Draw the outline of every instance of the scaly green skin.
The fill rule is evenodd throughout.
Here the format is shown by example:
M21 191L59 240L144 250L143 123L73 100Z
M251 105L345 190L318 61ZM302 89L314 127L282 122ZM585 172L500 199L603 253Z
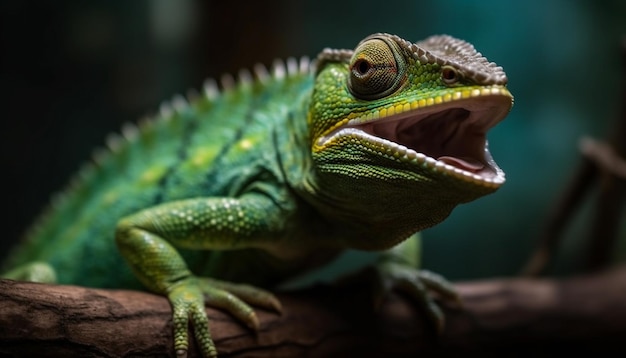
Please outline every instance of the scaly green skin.
M292 274L324 263L346 248L385 251L422 229L444 220L455 206L494 191L505 179L486 150L485 133L508 113L512 103L501 68L487 62L469 44L443 35L413 44L392 35L376 34L364 39L355 50L323 50L314 73L309 71L308 61L287 61L287 67L278 64L271 76L258 67L255 82L244 72L239 84L219 94L211 81L205 86L205 95L193 97L189 104L177 97L172 108L163 107L158 119L122 129L123 137L112 137L108 142L111 153L100 153L79 174L28 234L25 242L10 257L9 267L21 266L5 276L101 287L129 288L142 286L168 297L173 307L175 349L179 356L187 355L189 319L194 326L194 335L205 356L217 356L204 311L204 303L227 310L251 328L259 325L250 304L280 311L280 302L267 291L231 281L270 287ZM408 240L383 256L378 266L383 290L397 286L421 301L441 330L442 314L425 292L428 287L454 299L454 291L439 277L410 267L413 241Z

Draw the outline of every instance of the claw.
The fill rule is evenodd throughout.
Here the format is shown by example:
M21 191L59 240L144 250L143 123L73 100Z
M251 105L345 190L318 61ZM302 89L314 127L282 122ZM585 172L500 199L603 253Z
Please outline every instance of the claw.
M260 324L257 315L253 312L251 312L246 320L247 326L252 329L256 331L258 331Z
M217 352L209 331L209 324L204 307L203 294L195 278L187 278L171 286L168 297L172 306L173 312L174 346L177 357L186 357L188 352L188 342L189 322L192 325L195 339L199 346L204 357L217 357Z
M269 307L267 308L271 308L274 311L280 315L282 315L283 311L282 305L278 299L273 295L271 295L271 297L269 299Z
M380 262L376 267L376 271L378 275L375 295L376 303L380 305L384 297L383 294L395 288L407 295L419 305L425 312L429 320L434 326L437 335L441 335L445 327L445 315L428 290L434 291L439 294L445 299L460 303L460 298L451 283L441 276L432 272L423 270L417 270L405 264L392 261Z
M445 326L445 316L442 311L436 303L429 297L426 303L426 310L425 308L426 313L429 317L429 319L435 326L435 330L438 337L443 333Z
M187 357L189 320L193 326L194 336L200 347L204 357L217 358L217 351L210 334L208 319L204 308L204 304L227 311L253 330L257 331L261 325L256 314L249 304L271 309L280 313L282 309L280 302L274 295L267 291L248 285L235 284L207 278L188 277L171 286L168 294L173 310L174 336L176 357Z
M257 330L259 326L259 321L254 311L248 304L229 292L214 288L210 288L204 287L205 295L205 303L210 306L221 309L231 314L244 323L250 328L254 330Z
M458 293L449 281L448 281L442 276L433 272L425 270L418 271L418 276L427 288L436 292L442 296L445 300L452 301L458 306L462 306L462 301Z
M442 333L445 325L445 319L443 313L428 291L424 283L419 276L418 272L415 270L413 275L409 275L399 278L396 284L396 288L408 295L420 305L425 311L429 319L434 325L438 335Z
M249 304L263 308L272 310L278 313L282 313L282 306L279 300L271 292L246 284L238 284L226 282L208 278L203 278L202 280L205 285L228 292Z

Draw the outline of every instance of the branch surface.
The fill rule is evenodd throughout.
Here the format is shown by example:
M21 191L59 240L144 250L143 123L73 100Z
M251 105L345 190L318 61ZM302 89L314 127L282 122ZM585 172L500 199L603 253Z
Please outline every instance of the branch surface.
M473 353L489 356L548 356L555 353L576 352L626 352L623 341L626 334L626 267L598 274L562 280L505 279L460 283L456 285L464 300L464 309L446 308L447 325L442 337L436 338L420 311L402 296L391 294L377 313L373 311L369 291L363 284L337 287L319 286L308 290L279 295L284 307L283 315L257 310L262 325L257 333L248 330L228 315L207 307L212 333L221 357L258 357L399 356L434 355L442 357ZM172 329L169 304L165 298L144 292L94 289L71 286L50 285L0 280L0 356L65 356L69 357L168 356L173 353L171 338ZM193 341L189 356L198 356Z

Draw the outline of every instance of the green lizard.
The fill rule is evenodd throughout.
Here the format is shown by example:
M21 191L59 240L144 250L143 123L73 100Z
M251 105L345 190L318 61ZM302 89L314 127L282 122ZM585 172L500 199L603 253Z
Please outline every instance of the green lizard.
M486 133L509 113L513 99L506 87L507 78L501 67L489 62L468 43L448 36L434 36L415 44L390 34L374 34L361 41L354 50L323 50L312 65L306 58L276 63L271 73L261 66L255 67L255 76L243 70L236 84L232 77L224 77L221 92L214 81L207 81L202 94L174 98L171 106L163 105L156 119L127 126L106 141L109 149L95 153L93 162L84 166L27 234L25 240L9 257L9 278L115 288L145 288L168 297L173 310L174 346L177 356L187 356L189 321L204 356L217 356L204 309L205 304L224 309L252 328L259 327L258 319L250 305L280 311L282 306L272 293L255 286L271 287L294 274L328 262L344 249L386 250L376 267L382 288L398 287L425 304L426 311L441 330L443 319L441 311L426 292L429 288L453 299L456 293L442 277L414 268L416 232L445 220L454 207L495 191L505 181L503 171L496 165L487 148Z

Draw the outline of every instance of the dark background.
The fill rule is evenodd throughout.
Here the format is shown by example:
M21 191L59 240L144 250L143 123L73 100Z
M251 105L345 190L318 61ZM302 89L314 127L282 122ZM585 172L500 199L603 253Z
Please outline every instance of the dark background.
M127 122L155 112L161 102L192 88L199 89L204 79L260 63L269 64L274 58L307 55L314 57L323 47L352 48L363 37L374 32L391 32L413 41L438 33L445 33L471 41L483 54L505 68L516 103L509 117L490 133L491 152L507 174L508 183L494 195L458 208L446 222L425 232L425 266L454 279L512 275L517 272L531 250L546 215L578 161L577 142L582 135L604 136L618 112L621 71L619 46L626 31L626 4L622 1L578 1L558 0L514 2L492 1L368 1L350 2L328 1L221 2L178 0L138 1L100 0L96 1L35 1L3 2L0 6L0 151L2 158L3 207L0 258L47 203L51 194L61 188L81 163L89 159L92 148L103 145L105 136ZM577 215L577 223L570 231L553 273L568 273L578 270L588 208ZM615 251L618 258L626 252L626 224L622 225L620 245Z

